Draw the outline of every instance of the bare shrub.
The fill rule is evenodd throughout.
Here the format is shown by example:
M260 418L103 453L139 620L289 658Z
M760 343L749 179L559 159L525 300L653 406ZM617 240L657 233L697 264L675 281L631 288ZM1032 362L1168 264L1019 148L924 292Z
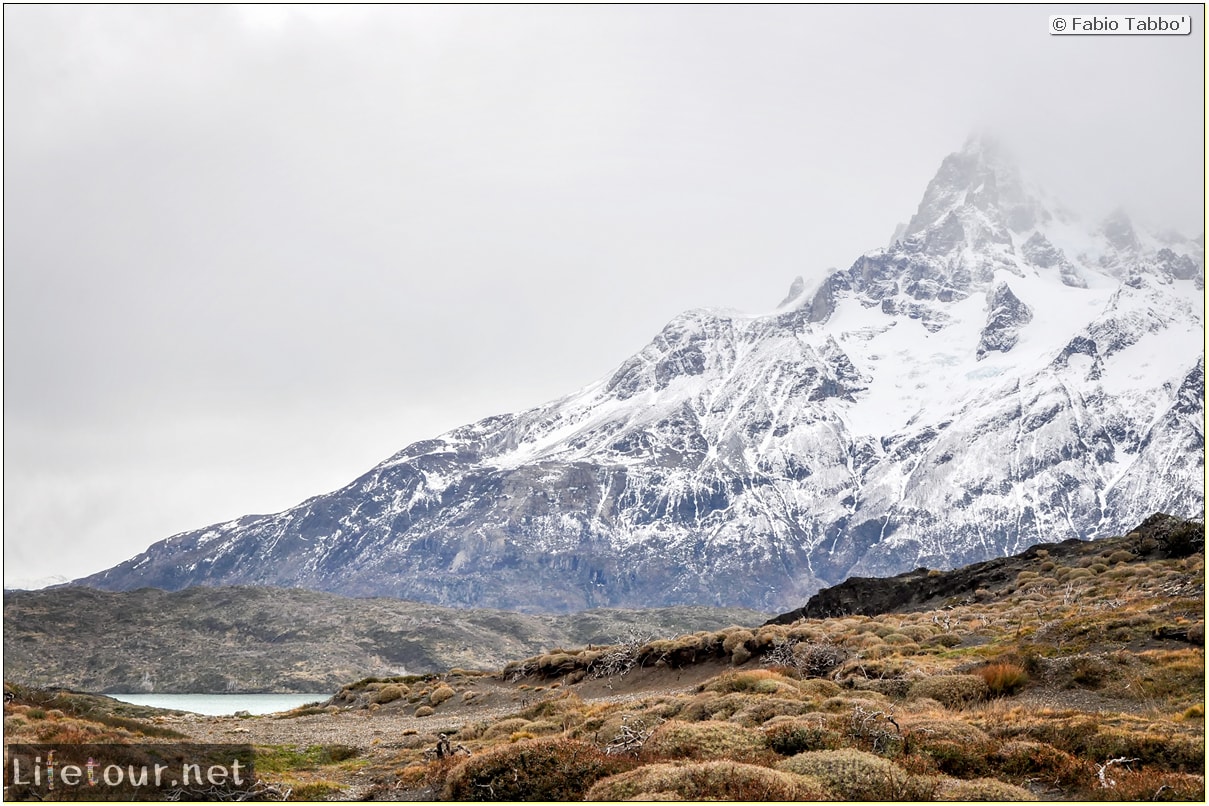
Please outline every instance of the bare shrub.
M858 743L868 746L875 752L885 752L891 747L901 745L901 729L895 718L892 710L869 710L858 704L853 706L848 729L849 735Z
M843 744L838 733L828 728L823 717L821 715L811 718L801 718L779 721L763 727L764 739L767 747L782 756L791 756L814 750L837 749Z
M605 743L603 750L606 755L627 755L636 757L654 732L664 720L656 718L627 714L622 717L621 723L615 735Z
M621 676L627 673L637 665L643 647L654 638L651 634L631 631L628 635L618 641L616 645L590 663L589 670L594 678L603 678Z
M1098 787L1084 791L1088 800L1105 800L1131 802L1152 802L1156 801L1181 802L1205 802L1205 780L1203 776L1159 771L1149 768L1136 770L1122 769L1113 771L1113 787Z
M844 662L851 655L850 651L825 638L820 640L801 640L793 635L791 631L790 636L774 644L765 654L762 660L764 664L792 669L805 677L825 677Z
M1039 780L1058 786L1072 786L1085 781L1088 775L1087 765L1070 754L1043 742L1023 740L1011 740L1001 744L994 750L991 759L999 772L1006 775Z

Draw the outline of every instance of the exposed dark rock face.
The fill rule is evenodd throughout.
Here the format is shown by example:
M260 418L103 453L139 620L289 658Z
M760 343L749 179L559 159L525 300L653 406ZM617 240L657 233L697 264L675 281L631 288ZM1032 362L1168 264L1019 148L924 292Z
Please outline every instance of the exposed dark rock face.
M1006 353L1014 347L1024 326L1031 322L1033 317L1032 310L1014 295L1007 283L998 283L988 297L988 309L987 321L981 333L976 355L980 361L988 352L995 351Z
M967 600L972 601L976 591L983 590L992 596L1015 580L1020 571L1033 570L1042 560L1061 561L1123 550L1140 557L1181 557L1204 551L1205 523L1155 513L1127 535L1090 541L1071 539L1055 544L1038 544L1017 555L987 561L948 571L939 571L922 568L887 578L852 577L841 584L818 592L802 607L770 619L766 624L789 624L803 618L825 618L848 615L873 616L884 613L930 610Z
M1046 269L1058 269L1063 284L1073 287L1087 288L1086 282L1060 249L1056 247L1040 232L1035 232L1023 245L1021 251L1026 260L1036 266Z

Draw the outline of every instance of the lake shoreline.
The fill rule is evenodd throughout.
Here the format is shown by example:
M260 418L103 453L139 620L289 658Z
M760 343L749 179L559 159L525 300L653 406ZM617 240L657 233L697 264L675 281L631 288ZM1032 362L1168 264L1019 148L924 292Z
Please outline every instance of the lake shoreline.
M208 716L232 716L244 712L258 716L286 712L302 706L325 702L331 698L331 692L316 693L225 693L221 694L205 693L110 693L102 695L129 704Z

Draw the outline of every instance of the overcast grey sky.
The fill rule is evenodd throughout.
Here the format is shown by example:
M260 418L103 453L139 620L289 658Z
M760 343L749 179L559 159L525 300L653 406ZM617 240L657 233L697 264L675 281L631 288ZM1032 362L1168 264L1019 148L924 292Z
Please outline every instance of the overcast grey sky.
M702 306L771 310L797 274L813 277L886 243L898 222L909 219L940 160L977 128L993 131L1069 205L1097 214L1120 202L1139 217L1196 234L1203 230L1204 42L1201 6L1147 6L1195 16L1188 37L1052 37L1047 15L1089 7L428 7L8 6L4 9L4 538L6 583L55 574L73 578L109 567L173 533L254 512L274 512L342 485L407 444L488 415L537 405L603 377L682 310Z

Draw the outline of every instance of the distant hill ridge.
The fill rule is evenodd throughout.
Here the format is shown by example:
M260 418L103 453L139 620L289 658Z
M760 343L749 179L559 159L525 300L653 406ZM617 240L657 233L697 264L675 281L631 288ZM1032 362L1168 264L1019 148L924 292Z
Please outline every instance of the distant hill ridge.
M659 637L738 624L758 624L768 614L742 609L718 609L687 606L654 610L593 610L567 615L532 615L490 610L460 610L391 599L355 599L309 590L250 587L196 587L173 593L149 588L126 592L106 592L77 586L6 594L4 608L4 673L6 681L35 686L53 686L100 693L220 693L233 692L330 693L351 680L367 676L436 672L456 668L484 670L561 645L614 642L632 634Z

